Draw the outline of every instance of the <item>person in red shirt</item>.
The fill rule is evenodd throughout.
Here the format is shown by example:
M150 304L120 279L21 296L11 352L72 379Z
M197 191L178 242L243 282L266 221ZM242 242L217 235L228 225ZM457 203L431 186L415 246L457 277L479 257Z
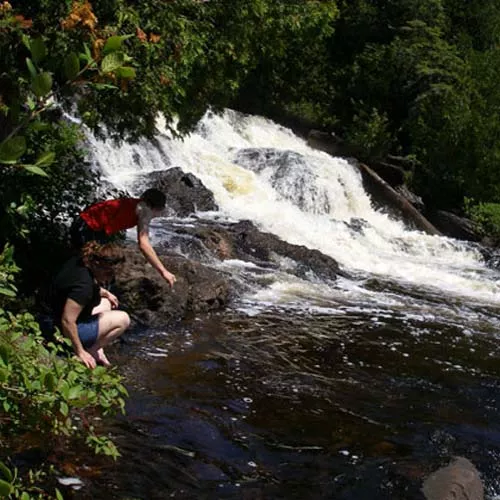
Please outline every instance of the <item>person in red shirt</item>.
M137 227L137 238L139 247L145 258L172 287L177 278L165 268L158 257L149 240L149 226L152 218L160 216L165 208L166 200L165 194L156 189L152 188L145 191L140 198L121 198L102 201L89 206L75 218L70 231L72 245L79 250L87 241L97 241L101 243L109 242L115 234L133 227Z

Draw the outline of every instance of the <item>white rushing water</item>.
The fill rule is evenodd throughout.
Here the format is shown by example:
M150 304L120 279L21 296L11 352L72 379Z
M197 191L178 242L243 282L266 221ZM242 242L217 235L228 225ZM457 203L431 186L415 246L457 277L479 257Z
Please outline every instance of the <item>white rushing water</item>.
M143 141L135 145L124 144L118 147L110 141L100 141L90 136L94 159L108 180L118 187L137 194L134 178L139 173L178 167L197 176L214 195L222 216L230 220L251 219L261 230L273 233L286 241L316 249L336 259L342 268L360 278L377 276L493 305L500 303L500 278L497 273L486 268L478 252L464 243L408 229L403 223L372 207L370 198L364 190L359 172L346 161L313 149L289 130L261 117L241 115L227 110L222 117L208 112L194 132L183 140L172 139L164 123L158 122L157 142ZM290 295L297 287L297 297L318 291L313 285L306 292L298 290L297 284L275 283L269 290L269 300ZM367 293L351 282L343 285L345 291Z

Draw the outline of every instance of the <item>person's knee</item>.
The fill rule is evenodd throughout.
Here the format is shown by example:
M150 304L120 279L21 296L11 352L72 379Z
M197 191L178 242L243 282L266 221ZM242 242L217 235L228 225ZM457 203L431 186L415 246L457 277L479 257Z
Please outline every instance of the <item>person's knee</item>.
M121 317L122 325L124 330L128 328L130 325L130 321L131 323L130 317L128 313L124 311L120 311L121 315L122 319Z
M101 298L100 304L93 309L92 312L93 315L99 314L113 310L112 309L112 305L109 299L105 298Z

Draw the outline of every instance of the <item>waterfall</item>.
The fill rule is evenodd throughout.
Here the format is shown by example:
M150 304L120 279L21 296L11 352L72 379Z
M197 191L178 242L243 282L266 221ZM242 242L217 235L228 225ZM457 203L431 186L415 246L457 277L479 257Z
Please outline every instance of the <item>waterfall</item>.
M139 188L135 182L137 174L177 167L196 175L213 194L220 209L218 217L233 221L250 219L264 232L270 232L291 243L315 249L334 258L356 280L344 283L346 289L369 295L362 285L367 278L375 277L492 305L500 303L498 273L485 266L478 251L466 243L409 229L403 223L380 210L375 209L368 194L364 191L360 173L347 161L310 148L305 141L296 136L289 130L261 117L244 115L227 109L222 116L208 111L193 133L181 140L173 138L162 120L158 120L158 133L154 141L141 140L138 144L116 146L110 141L101 141L89 135L92 159L107 179L117 187L137 195ZM331 289L319 291L315 284L309 284L306 292L296 283L274 283L274 292L282 296L293 292L297 296L331 293ZM197 214L209 218L215 214Z

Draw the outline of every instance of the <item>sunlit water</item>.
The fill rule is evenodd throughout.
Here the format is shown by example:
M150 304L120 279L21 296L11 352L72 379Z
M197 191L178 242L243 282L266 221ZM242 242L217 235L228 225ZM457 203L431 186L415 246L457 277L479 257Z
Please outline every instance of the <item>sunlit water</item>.
M78 495L107 498L309 498L372 499L419 498L423 477L456 454L469 458L482 473L489 499L500 492L499 329L499 273L485 266L478 251L464 243L407 229L403 223L373 208L356 169L345 161L314 150L288 130L260 117L245 117L228 110L223 117L208 114L185 141L172 140L163 124L156 142L119 146L91 139L94 157L106 176L116 186L137 194L143 187L136 181L136 174L178 166L200 178L213 193L220 209L217 213L196 214L203 219L229 221L251 219L261 230L275 234L284 240L318 250L336 259L349 277L332 284L313 275L301 280L289 272L296 263L283 258L278 269L270 270L239 261L208 262L247 284L247 293L235 300L226 311L159 330L129 332L112 353L131 391L127 414L110 427L124 455L118 466L86 486ZM153 224L154 241L174 243L174 227L197 223L195 219L162 219Z

